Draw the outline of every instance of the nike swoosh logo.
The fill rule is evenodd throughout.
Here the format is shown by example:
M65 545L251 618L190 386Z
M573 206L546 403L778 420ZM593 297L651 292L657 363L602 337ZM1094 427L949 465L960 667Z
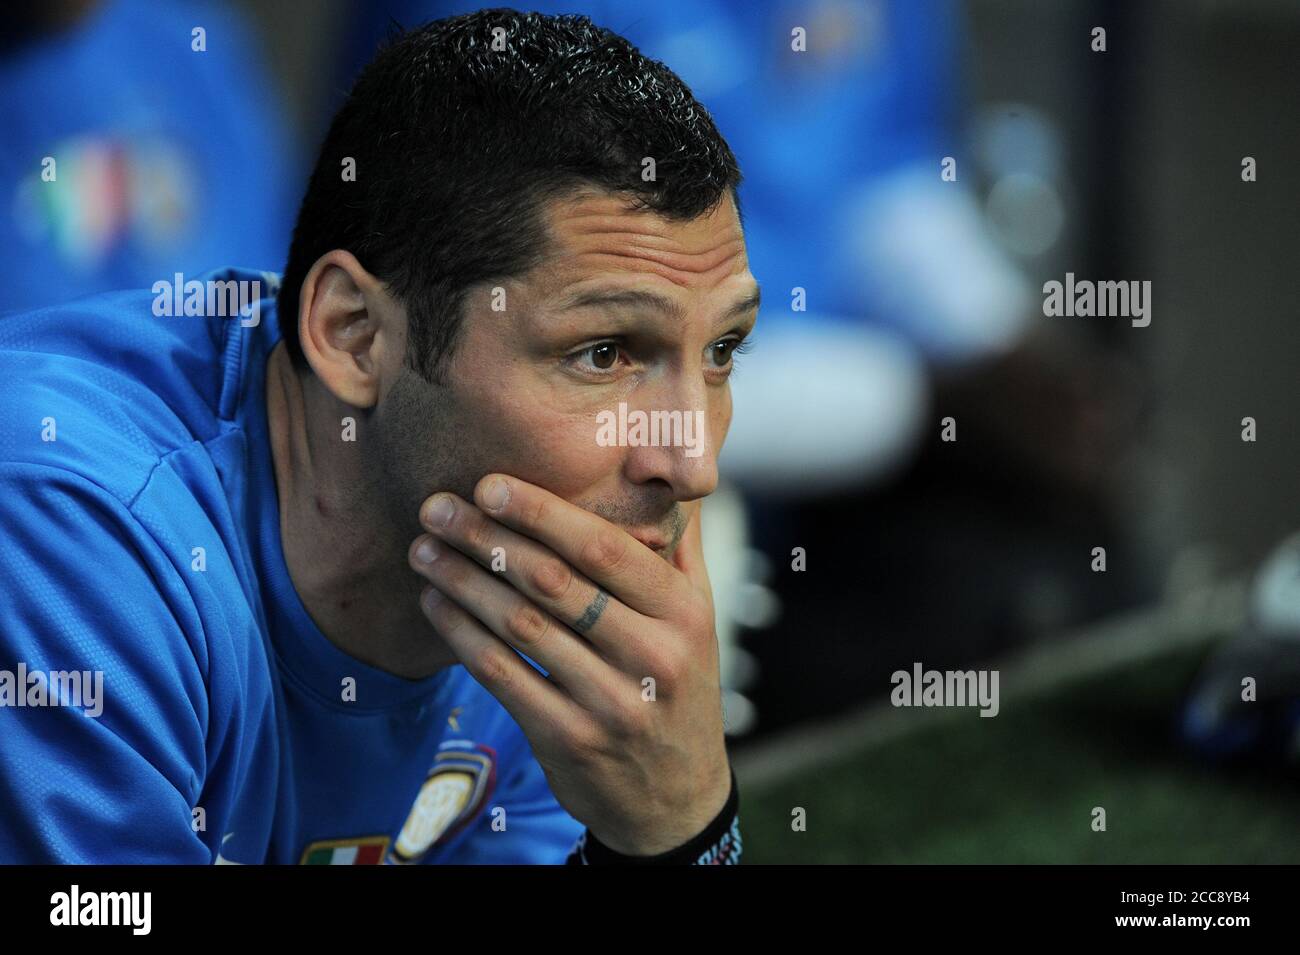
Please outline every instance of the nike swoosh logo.
M244 863L237 862L224 858L219 850L218 854L213 864L216 865L244 865ZM222 840L222 846L235 834L232 832L224 836Z

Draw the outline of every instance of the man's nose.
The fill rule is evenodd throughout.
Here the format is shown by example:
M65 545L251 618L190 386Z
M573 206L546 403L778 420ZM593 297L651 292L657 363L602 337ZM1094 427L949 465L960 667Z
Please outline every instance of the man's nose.
M716 489L718 481L717 459L718 451L711 433L710 410L703 389L665 389L629 406L629 436L633 435L634 412L642 412L645 426L644 441L629 441L625 461L625 477L638 485L659 480L669 485L674 499L683 502L705 497Z

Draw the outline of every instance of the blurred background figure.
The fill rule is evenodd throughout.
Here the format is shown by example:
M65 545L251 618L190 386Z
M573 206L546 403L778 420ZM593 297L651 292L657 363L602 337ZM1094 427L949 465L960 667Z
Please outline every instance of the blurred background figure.
M196 274L226 263L279 272L285 260L298 191L297 136L285 126L279 99L272 93L258 39L230 4L133 0L24 0L7 5L0 51L0 111L4 126L0 167L0 311L36 307L103 290L146 287L177 272Z
M1242 628L1205 663L1183 709L1181 729L1185 740L1205 759L1218 763L1258 765L1267 768L1283 767L1300 779L1300 532L1286 539L1255 574L1249 596L1248 615Z

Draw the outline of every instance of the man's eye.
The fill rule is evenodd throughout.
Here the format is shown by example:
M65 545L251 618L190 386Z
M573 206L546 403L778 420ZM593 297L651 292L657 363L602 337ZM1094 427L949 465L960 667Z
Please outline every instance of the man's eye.
M709 346L709 356L715 368L725 368L732 360L734 355L745 351L745 343L739 339L727 338L716 342Z
M604 342L593 346L586 351L591 357L592 365L601 370L608 370L614 366L618 357L618 346L612 342Z

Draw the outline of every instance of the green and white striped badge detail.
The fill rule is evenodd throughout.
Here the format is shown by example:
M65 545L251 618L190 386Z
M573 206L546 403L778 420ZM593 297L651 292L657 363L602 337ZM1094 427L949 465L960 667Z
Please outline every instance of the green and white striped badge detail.
M304 851L300 865L381 865L390 838L382 835L352 839L319 841L311 844Z

